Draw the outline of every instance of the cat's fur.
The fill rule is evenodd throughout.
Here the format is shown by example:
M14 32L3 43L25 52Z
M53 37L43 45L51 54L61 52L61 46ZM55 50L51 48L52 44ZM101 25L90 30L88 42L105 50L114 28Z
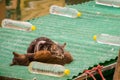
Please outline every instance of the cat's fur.
M27 50L27 53L34 53L41 50L46 50L50 51L51 54L55 55L60 58L63 58L64 57L63 53L64 55L64 48L66 45L66 43L65 43L62 45L56 43L50 39L46 37L40 37L36 39L31 42Z
M52 54L48 51L44 50L43 51L39 51L35 53L34 60L37 61L47 63L57 64L64 65L69 63L73 61L73 59L70 53L66 51L65 51L64 55L64 59L63 57L62 59L57 57L53 55L50 55Z
M28 66L31 61L35 61L47 63L56 64L64 65L69 63L73 61L73 59L70 53L66 51L65 50L64 57L65 58L59 58L51 54L50 51L46 50L43 50L39 51L33 54L29 53L25 54L19 54L15 52L13 52L14 57L12 63L10 64L11 66L14 65L19 65Z
M13 56L12 63L11 62L10 66L15 65L21 65L25 66L29 65L30 62L34 60L33 59L34 54L29 53L31 54L19 54L15 52L13 52L14 58Z

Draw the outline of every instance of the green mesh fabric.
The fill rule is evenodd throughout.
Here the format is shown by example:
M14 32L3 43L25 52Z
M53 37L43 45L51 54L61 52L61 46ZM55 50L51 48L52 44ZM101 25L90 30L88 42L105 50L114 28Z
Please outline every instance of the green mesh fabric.
M108 7L106 6L96 5L94 1L91 1L86 3L75 5L68 6L74 8L82 12L82 16L78 18L73 19L71 18L54 15L49 15L37 18L28 21L30 22L36 26L37 26L37 30L32 32L27 32L15 30L10 29L0 28L0 76L5 76L9 77L18 78L25 80L33 80L31 79L35 78L38 80L63 80L72 79L73 76L77 76L77 75L90 67L91 67L100 63L105 63L103 62L109 61L116 58L118 54L118 51L120 47L102 44L96 42L92 40L93 35L103 33L118 36L120 36L120 12L119 8ZM28 68L25 66L8 66L11 62L13 57L12 52L14 51L22 54L26 52L27 48L32 40L36 38L43 36L48 37L55 41L60 43L61 44L65 42L67 43L66 50L70 51L74 59L74 61L70 64L65 65L65 67L71 70L71 74L69 76L65 76L60 78L53 77L42 75L40 75L29 73Z

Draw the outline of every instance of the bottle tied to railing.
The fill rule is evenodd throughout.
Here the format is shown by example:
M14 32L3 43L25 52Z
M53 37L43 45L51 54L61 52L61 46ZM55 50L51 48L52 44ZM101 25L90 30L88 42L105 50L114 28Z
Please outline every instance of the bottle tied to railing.
M97 41L98 43L107 44L109 45L120 46L120 36L115 36L107 34L98 34L93 36L93 40Z
M50 8L49 13L50 11L50 14L58 15L72 18L76 18L81 16L81 13L76 10L76 9L65 7L55 6L57 5L52 5Z
M3 28L9 28L18 30L27 31L32 31L36 30L36 27L30 23L29 22L21 21L14 20L10 19L6 19L2 20L2 23L1 24Z
M30 63L28 67L28 69L31 73L40 74L51 76L60 77L67 75L71 74L70 73L70 70L69 69L65 69L65 67L61 65L55 64L51 64L39 62L37 62L34 61Z

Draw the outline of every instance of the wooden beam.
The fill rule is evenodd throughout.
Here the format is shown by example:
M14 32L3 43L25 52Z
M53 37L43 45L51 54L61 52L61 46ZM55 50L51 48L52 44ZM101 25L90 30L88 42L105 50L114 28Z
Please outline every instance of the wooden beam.
M3 19L4 19L6 15L5 16L6 12L6 7L5 0L1 0L0 3L0 26L1 28L1 23Z
M115 74L114 72L113 80L120 80L120 49L119 52L117 62L115 69Z
M102 68L102 72L113 69L114 67L115 69L116 63L117 62L114 63L107 66L105 66ZM73 80L83 80L89 77L91 77L85 73L82 74ZM95 71L93 71L92 70L91 74L95 75L99 73ZM115 80L116 80L116 79L115 78ZM119 80L120 80L120 79L119 78Z

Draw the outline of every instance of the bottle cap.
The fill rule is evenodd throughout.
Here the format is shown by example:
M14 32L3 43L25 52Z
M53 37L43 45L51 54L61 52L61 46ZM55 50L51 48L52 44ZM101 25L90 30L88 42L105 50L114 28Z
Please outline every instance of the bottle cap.
M36 26L32 25L34 26L31 26L31 30L33 31L36 30Z
M65 75L69 75L70 74L70 70L69 69L65 69L64 72Z
M77 16L80 17L81 15L80 11L79 13L78 11Z
M95 40L97 40L97 36L95 34L93 37L93 40L97 41Z

